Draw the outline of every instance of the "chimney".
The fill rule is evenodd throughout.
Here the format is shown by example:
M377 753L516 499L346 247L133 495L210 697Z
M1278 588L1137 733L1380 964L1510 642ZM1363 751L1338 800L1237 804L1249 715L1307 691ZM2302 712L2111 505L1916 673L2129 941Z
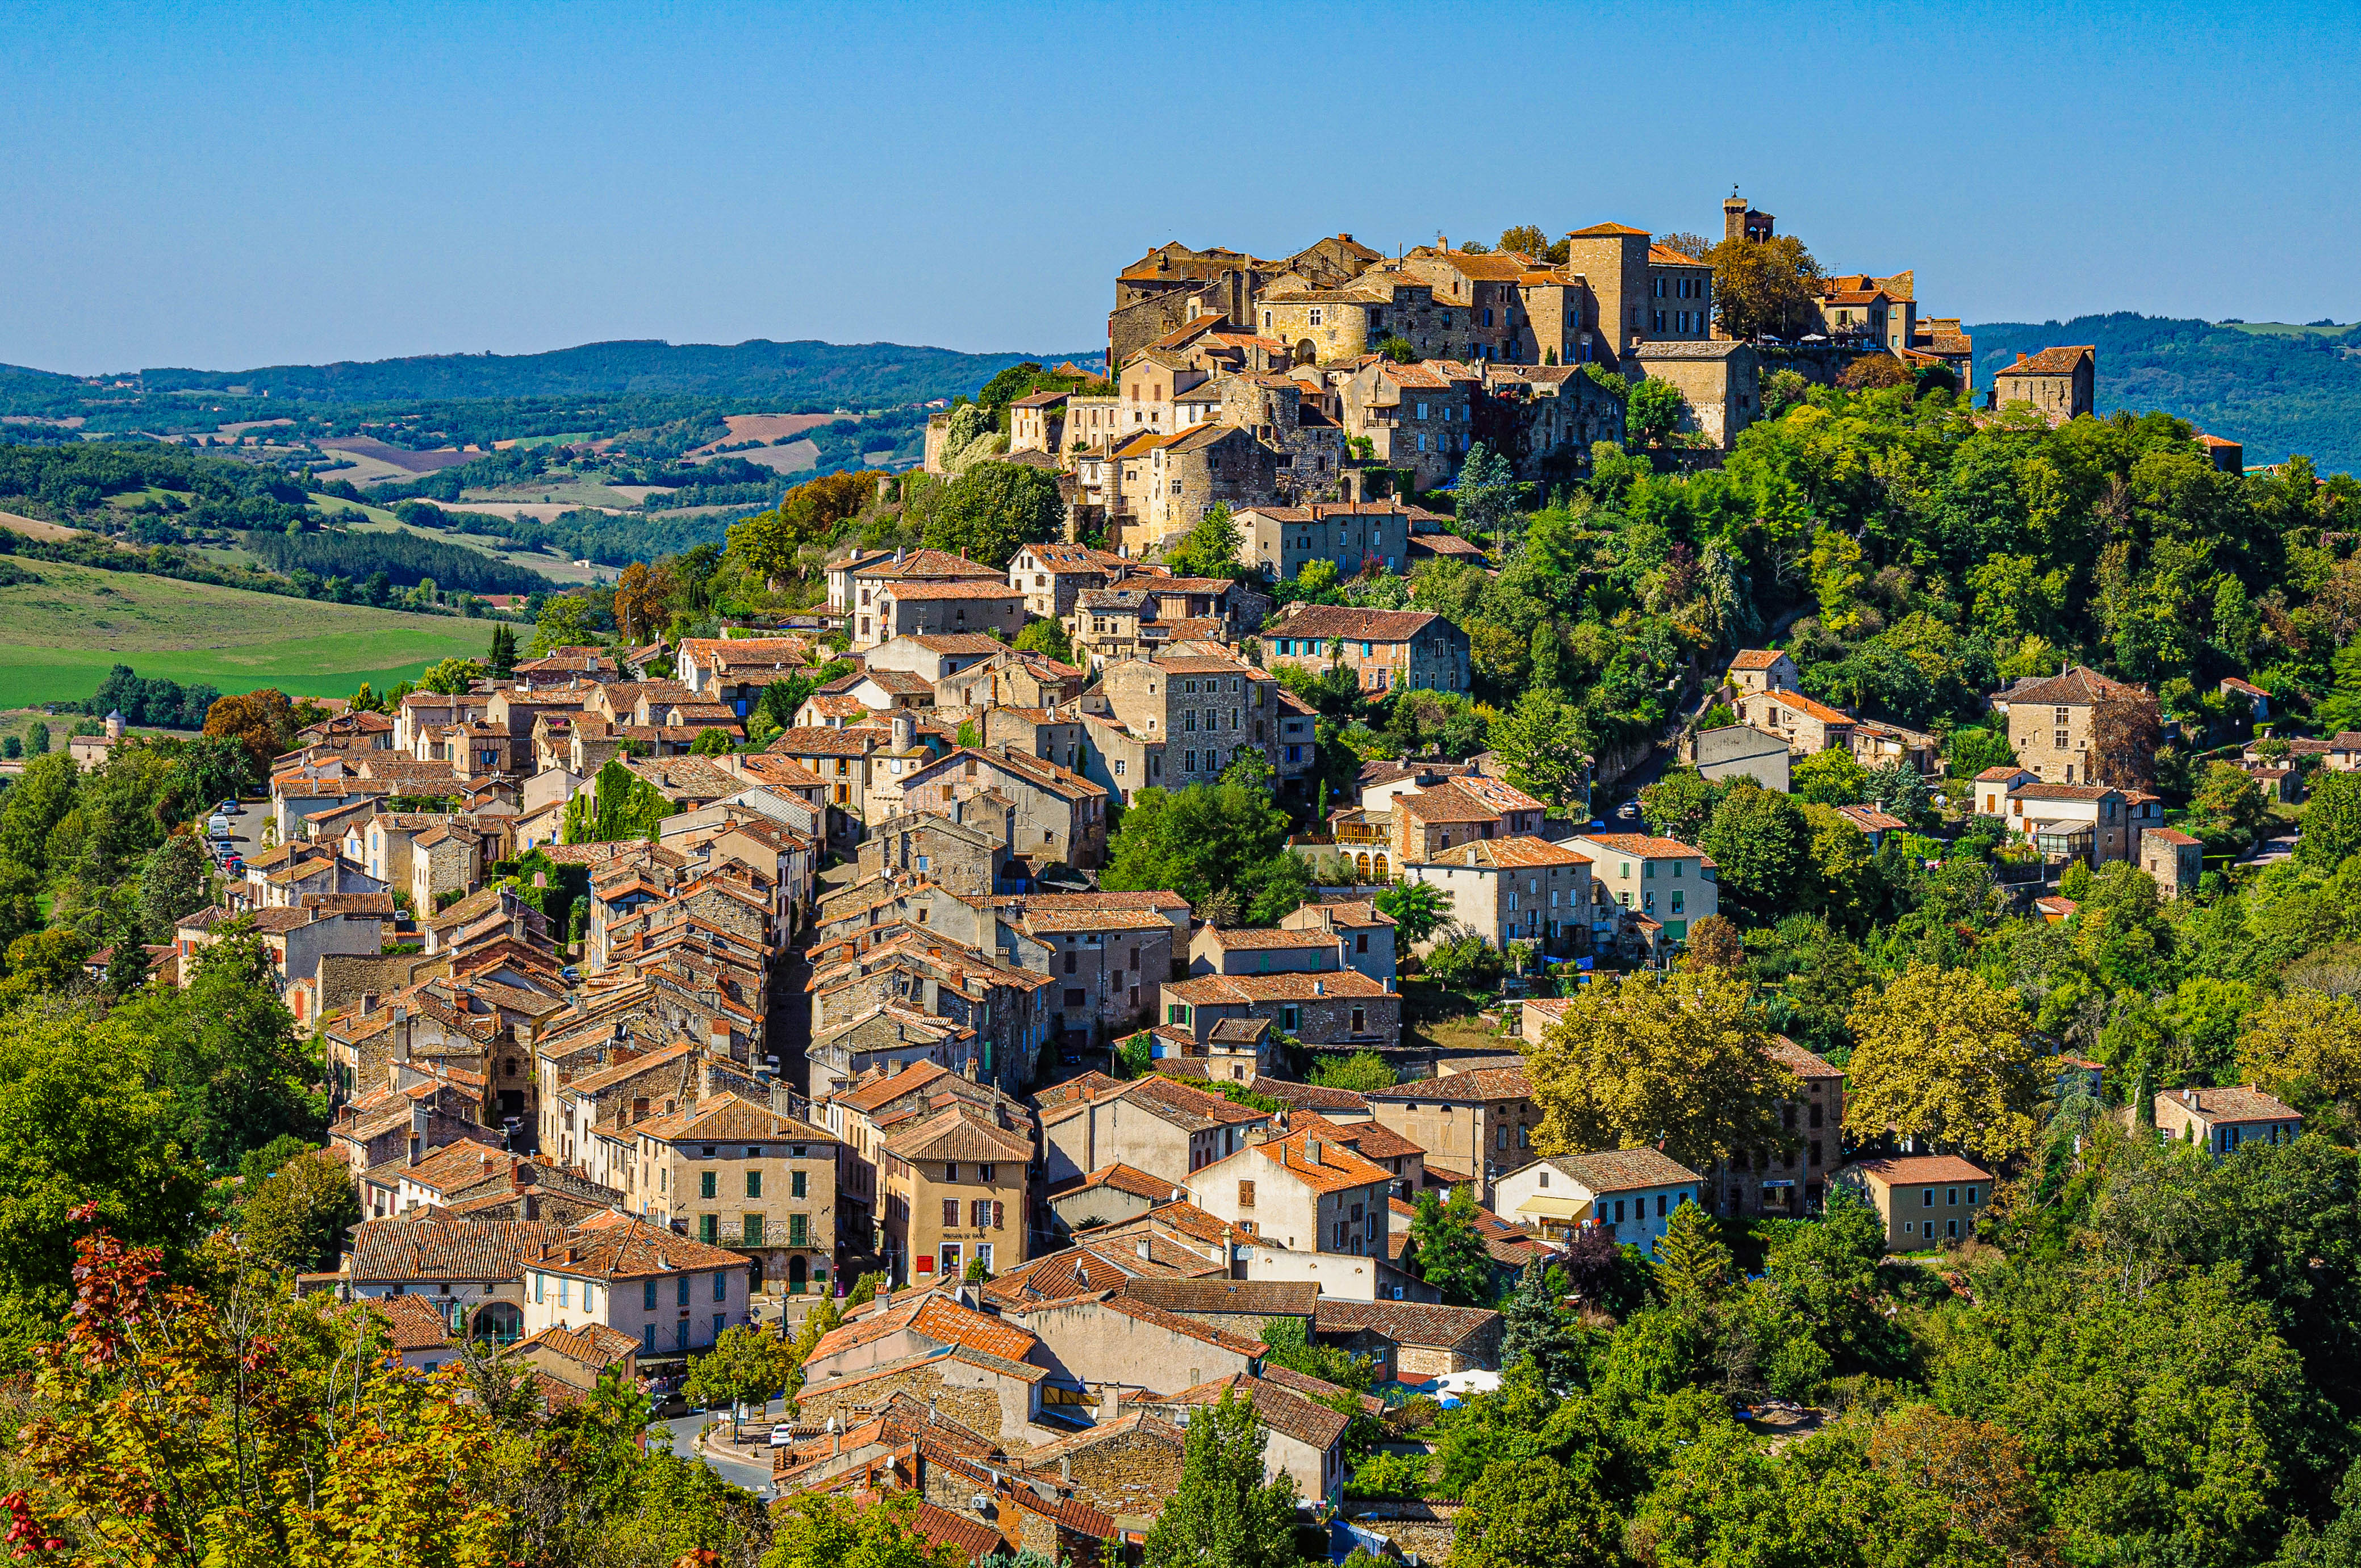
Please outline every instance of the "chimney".
M2188 1089L2183 1091L2184 1104L2191 1110L2198 1108L2198 1096L2195 1089Z
M1071 1487L1072 1481L1071 1454L1060 1455L1059 1468L1060 1485Z
M1324 996L1324 980L1315 977L1313 984L1313 992L1315 996Z
M1307 1163L1315 1167L1323 1164L1323 1145L1320 1139L1314 1137L1306 1139L1305 1149L1305 1156Z
M1102 1423L1115 1420L1120 1413L1120 1386L1111 1382L1102 1385L1098 1420Z
M423 1102L412 1101L407 1164L414 1167L423 1157L429 1129L430 1111Z
M1144 1260L1148 1260L1151 1256L1151 1246L1150 1240L1144 1236L1137 1240L1136 1248L1138 1256Z

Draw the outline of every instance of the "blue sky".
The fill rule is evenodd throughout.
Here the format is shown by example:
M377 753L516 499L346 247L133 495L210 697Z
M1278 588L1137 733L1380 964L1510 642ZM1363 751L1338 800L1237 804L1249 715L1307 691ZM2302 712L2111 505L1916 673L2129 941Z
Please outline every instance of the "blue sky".
M2361 242L2350 128L2361 120L2361 11L2346 6L2192 6L1609 5L784 5L15 4L0 14L0 153L8 239L0 248L0 361L83 372L173 365L218 367L447 351L532 351L608 338L891 340L975 349L1068 350L1099 342L1117 267L1168 237L1279 255L1335 231L1386 248L1537 222L1552 234L1608 218L1665 231L1710 229L1733 181L1836 271L1916 269L1922 311L1991 321L2106 311L2295 320L2361 316Z

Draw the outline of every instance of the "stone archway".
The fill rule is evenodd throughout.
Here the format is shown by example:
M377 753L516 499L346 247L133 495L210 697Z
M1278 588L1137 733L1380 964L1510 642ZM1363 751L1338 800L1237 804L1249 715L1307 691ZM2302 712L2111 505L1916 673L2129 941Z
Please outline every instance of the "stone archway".
M514 1343L522 1335L522 1313L519 1306L504 1301L492 1301L479 1308L474 1315L469 1332L471 1338L479 1341L490 1341L498 1344Z

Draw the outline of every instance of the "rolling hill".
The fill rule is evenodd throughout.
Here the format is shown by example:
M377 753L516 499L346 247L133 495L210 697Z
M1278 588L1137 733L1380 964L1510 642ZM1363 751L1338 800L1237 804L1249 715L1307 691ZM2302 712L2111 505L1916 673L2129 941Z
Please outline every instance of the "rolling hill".
M797 407L817 404L874 409L970 392L1002 369L1032 357L1049 363L1067 355L979 354L894 344L837 345L816 341L780 343L757 339L732 345L674 345L655 340L607 342L533 355L442 355L379 361L216 371L170 368L144 370L140 380L147 392L231 390L314 403L624 396L692 396Z
M2045 345L2091 344L2097 349L2097 411L2160 409L2193 422L2201 430L2243 443L2248 465L2278 462L2296 453L2308 455L2322 473L2361 472L2361 327L2288 327L2274 323L2212 323L2117 313L2058 322L1981 323L1968 327L1976 341L1976 383L1988 387L1993 372Z

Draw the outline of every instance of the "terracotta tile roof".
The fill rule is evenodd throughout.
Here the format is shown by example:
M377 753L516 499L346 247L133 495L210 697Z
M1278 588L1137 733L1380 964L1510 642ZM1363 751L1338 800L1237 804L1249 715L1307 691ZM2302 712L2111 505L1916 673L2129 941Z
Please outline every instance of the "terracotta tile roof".
M1372 1163L1424 1155L1423 1146L1375 1120L1338 1124L1308 1110L1301 1112L1290 1121L1290 1130L1317 1131L1320 1136L1344 1144Z
M1237 1280L1223 1277L1134 1278L1126 1282L1118 1293L1126 1298L1184 1315L1191 1313L1312 1317L1321 1292L1318 1285L1312 1281Z
M828 727L796 727L785 729L764 748L764 754L792 757L813 755L862 757L889 740L886 732L876 729L839 729Z
M939 549L922 548L906 552L898 563L890 552L873 556L854 566L851 576L866 577L906 578L938 576L961 577L1004 577L1004 574L983 565Z
M820 1146L831 1155L839 1141L821 1128L776 1113L730 1092L700 1100L697 1104L634 1124L627 1130L631 1136L645 1136L664 1141L789 1141Z
M1224 1394L1251 1402L1257 1418L1264 1426L1323 1452L1340 1441L1350 1421L1346 1416L1297 1391L1265 1378L1235 1375L1170 1395L1163 1402L1178 1405L1204 1406L1217 1404Z
M2278 1099L2253 1088L2198 1088L2172 1091L2157 1098L2181 1099L2186 1109L2185 1096L2192 1094L2198 1099L2194 1110L2212 1124L2227 1124L2303 1120L2299 1113Z
M1423 1080L1369 1091L1367 1097L1371 1100L1467 1103L1531 1097L1532 1085L1523 1068L1481 1069L1453 1074L1449 1077Z
M1652 1147L1636 1148L1552 1157L1542 1161L1593 1191L1608 1193L1697 1182L1702 1178Z
M1323 1335L1346 1335L1364 1331L1372 1332L1394 1343L1436 1348L1455 1348L1470 1343L1500 1320L1500 1314L1494 1310L1400 1301L1362 1302L1323 1296L1318 1305L1315 1331Z
M2095 345L2058 345L2044 348L2029 357L2020 352L2015 363L1998 368L1995 375L2049 375L2070 374L2087 358L2095 358Z
M1133 1167L1117 1162L1091 1172L1072 1184L1063 1187L1052 1196L1062 1198L1095 1189L1109 1189L1158 1202L1174 1200L1178 1190L1175 1184Z
M1690 267L1711 269L1711 263L1661 243L1651 243L1649 259L1652 265Z
M388 1343L396 1353L413 1353L443 1347L451 1343L448 1327L439 1310L425 1297L410 1295L367 1298L367 1306L388 1320Z
M882 586L880 592L905 600L980 599L1019 598L1023 593L995 575L992 581L958 579L945 580L921 579L894 581Z
M1436 858L1440 862L1467 866L1515 870L1593 863L1593 858L1564 843L1554 843L1532 835L1517 835L1503 839L1480 839L1440 852Z
M1317 1192L1324 1193L1351 1188L1390 1183L1391 1173L1324 1134L1327 1125L1323 1122L1318 1127L1295 1127L1285 1137L1267 1140L1217 1164L1227 1165L1232 1160L1270 1163ZM1318 1144L1316 1164L1311 1147Z
M1770 649L1749 649L1739 652L1732 660L1730 668L1739 670L1759 670L1769 669L1781 660L1789 657L1783 651Z
M1909 824L1895 817L1868 806L1842 806L1836 808L1839 815L1864 832L1906 831Z
M2036 783L2017 786L2009 792L2011 799L2065 801L2095 801L2120 793L2109 786Z
M641 1347L641 1343L605 1324L592 1321L575 1328L554 1324L518 1343L522 1345L543 1346L595 1373L620 1364Z
M462 1222L390 1218L364 1221L355 1231L345 1273L355 1282L432 1280L505 1281L522 1277L522 1257L564 1237L564 1226L536 1222Z
M1774 1036L1765 1054L1801 1079L1839 1079L1845 1076L1842 1070L1817 1055L1803 1048L1783 1036Z
M1432 823L1490 822L1499 820L1503 813L1470 792L1461 789L1455 779L1416 792L1395 796L1393 808L1421 821Z
M1278 1100L1301 1110L1340 1113L1367 1110L1367 1098L1358 1092L1257 1075L1250 1088L1256 1093Z
M1427 612L1366 609L1345 607L1297 604L1290 607L1286 616L1266 627L1263 635L1349 641L1407 641L1426 630L1442 618Z
M1045 1111L1054 1106L1093 1098L1121 1087L1122 1081L1094 1069L1085 1071L1075 1078L1038 1091L1034 1097L1037 1106Z
M2028 771L2019 766L2012 765L1994 765L1982 770L1975 776L1979 782L1993 782L2013 780L2027 774Z
M1259 1003L1293 1002L1324 999L1365 1000L1390 995L1383 983L1350 969L1336 971L1201 976L1183 982L1167 982L1163 988L1165 996L1192 1005L1249 1005Z
M2148 828L2144 831L2143 839L2155 840L2178 847L2202 844L2202 840L2177 829L2166 828Z
M1706 859L1702 850L1670 839L1642 834L1587 834L1580 836L1580 841L1597 846L1611 852L1643 859Z
M1032 1145L1025 1136L985 1122L972 1108L958 1103L890 1139L884 1147L904 1161L1003 1161L1022 1164L1031 1158Z
M1649 231L1613 222L1602 222L1569 233L1568 236L1580 238L1632 236L1650 237Z
M1845 1168L1860 1172L1887 1185L1951 1181L1989 1182L1992 1174L1964 1159L1948 1156L1916 1156L1859 1160Z
M1240 950L1267 949L1311 949L1328 950L1335 946L1333 933L1316 930L1209 927L1198 934L1224 948Z
M566 1232L562 1241L551 1241L521 1259L526 1266L539 1270L608 1280L655 1277L687 1270L711 1270L747 1267L747 1260L741 1255L672 1234L635 1216L607 1213Z
M996 1554L1007 1555L1009 1547L997 1530L921 1499L909 1520L913 1530L934 1546L950 1548L972 1565Z
M2112 697L2145 696L2145 689L2112 680L2086 667L2077 665L2056 676L2011 688L2004 694L2009 704L2025 703L2036 706L2083 706Z

